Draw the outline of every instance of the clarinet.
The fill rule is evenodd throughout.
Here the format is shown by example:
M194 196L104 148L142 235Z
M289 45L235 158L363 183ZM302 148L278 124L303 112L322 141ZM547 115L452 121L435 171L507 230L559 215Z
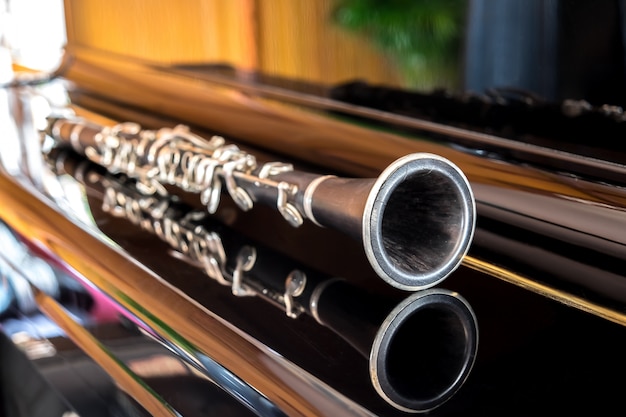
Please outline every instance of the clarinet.
M209 214L217 211L223 188L242 210L250 210L256 202L274 207L292 225L297 227L307 219L319 226L333 228L362 242L367 258L375 272L390 285L404 290L413 291L432 287L442 281L459 266L471 243L475 226L475 201L469 182L459 168L445 158L427 153L417 153L404 156L391 164L376 178L347 178L296 171L291 164L279 162L258 163L255 157L216 135L208 141L194 134L184 125L156 130L146 130L134 123L122 123L111 127L98 125L80 118L50 117L46 133L59 143L71 146L74 150L113 173L124 173L149 189L163 191L166 185L174 185L187 192L198 193Z

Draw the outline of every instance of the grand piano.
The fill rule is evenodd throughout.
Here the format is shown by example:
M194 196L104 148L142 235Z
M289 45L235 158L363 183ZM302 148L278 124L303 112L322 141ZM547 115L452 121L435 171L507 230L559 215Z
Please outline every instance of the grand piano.
M516 0L383 1L367 0L275 1L66 1L62 6L67 41L56 65L46 70L21 63L17 38L0 38L13 59L0 93L0 416L400 416L417 413L435 416L622 415L626 349L626 122L625 6L622 1L592 2ZM6 22L15 17L17 8L7 7Z

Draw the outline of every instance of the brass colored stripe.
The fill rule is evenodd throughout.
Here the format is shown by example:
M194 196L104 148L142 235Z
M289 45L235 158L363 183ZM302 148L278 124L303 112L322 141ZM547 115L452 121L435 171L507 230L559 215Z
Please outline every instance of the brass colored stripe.
M626 313L593 302L565 291L547 285L528 278L514 272L506 269L470 256L465 256L463 263L464 265L475 270L489 275L522 288L536 293L571 307L590 313L599 317L621 325L626 325Z

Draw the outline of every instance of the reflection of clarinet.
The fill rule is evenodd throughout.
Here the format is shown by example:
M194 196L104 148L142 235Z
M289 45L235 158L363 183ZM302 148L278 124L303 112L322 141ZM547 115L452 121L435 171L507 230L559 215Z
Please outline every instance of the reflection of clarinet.
M447 160L433 154L414 154L406 156L393 163L376 179L348 179L294 171L291 165L273 162L259 165L254 157L233 145L226 145L220 136L207 141L190 133L186 127L164 128L157 131L143 130L136 124L126 123L109 128L78 119L50 118L48 132L57 141L69 144L77 151L114 173L121 172L152 188L162 188L166 184L175 185L187 191L199 193L209 212L214 212L219 204L222 184L239 207L247 211L257 202L273 206L294 226L302 224L305 217L319 225L339 230L362 241L368 258L375 271L391 285L407 290L423 289L439 283L458 267L471 242L475 220L475 204L468 181L459 169Z
M386 301L342 280L328 277L308 269L265 247L252 244L222 224L211 220L206 212L192 209L169 194L143 194L141 185L133 181L122 181L108 174L99 174L93 165L84 160L73 173L92 190L99 190L102 194L104 211L125 218L169 243L180 257L203 268L209 276L222 284L232 287L233 294L240 296L258 296L280 307L293 319L305 311L346 340L368 359L371 379L378 393L392 405L404 411L419 412L437 407L451 397L464 382L473 365L478 341L476 318L469 304L458 294L443 289L430 289L415 293L399 303L392 300ZM71 160L62 165L57 161L56 168L73 171ZM233 259L229 253L237 253Z

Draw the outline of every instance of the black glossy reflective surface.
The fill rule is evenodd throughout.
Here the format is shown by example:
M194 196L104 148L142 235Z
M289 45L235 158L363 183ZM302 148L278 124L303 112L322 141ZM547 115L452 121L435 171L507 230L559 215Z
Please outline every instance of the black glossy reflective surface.
M72 102L117 120L134 120L151 127L187 122L200 134L219 133L246 144L265 159L286 159L321 172L369 176L400 155L415 151L439 152L458 164L469 178L478 201L478 220L474 243L464 265L441 285L464 296L477 314L481 341L472 373L455 397L430 415L621 415L626 325L625 157L623 144L625 91L623 1L602 2L483 0L438 2L353 0L324 3L324 12L312 16L323 21L324 29L383 51L377 60L358 56L359 71L333 73L336 55L350 55L344 44L323 41L289 49L313 32L296 10L283 24L290 36L272 38L264 31L269 9L255 3L259 35L255 40L257 59L242 67L237 60L179 59L157 63L128 57L105 42L89 46L89 38L72 38L68 50L73 58L63 72L72 82ZM160 307L147 313L170 324L192 305L195 313L185 336L211 334L208 316L224 323L225 345L200 345L200 351L166 350L131 318L146 311L111 316L111 321L82 323L167 403L184 415L209 415L223 404L239 416L247 394L228 396L205 377L213 356L238 362L225 354L237 334L263 352L256 364L277 363L334 397L342 410L383 415L404 415L379 398L369 382L366 359L343 339L305 314L294 320L262 297L234 297L230 289L208 278L198 266L172 254L171 247L142 228L103 209L101 190L64 173L51 179L81 198L70 200L57 193L59 207L82 211L98 236L107 236L127 257L158 273L138 288L123 287L133 294L157 292L144 305ZM377 280L358 244L335 232L308 226L292 230L272 209L259 207L244 214L226 199L216 218L252 242L259 242L328 277L341 276L356 286L382 296L403 297ZM38 347L55 355L30 361L57 391L52 401L61 412L73 407L85 416L94 405L106 415L132 404L102 372L83 372L84 355L61 335L46 335ZM29 97L3 88L0 121L4 140L23 145L0 152L7 173L2 192L18 190L9 178L28 184L27 193L40 194L44 167L38 159L37 136L30 117ZM4 286L0 298L2 332L11 337L18 326L34 327L36 309L18 312L15 295ZM2 392L9 395L19 386L14 373L5 372L24 338L2 343ZM27 230L30 219L19 217L34 200L9 195L0 216ZM110 282L79 274L72 277L95 291L91 297L118 295L124 279ZM68 368L108 394L108 410L101 408L101 390L92 397L66 386ZM63 291L55 298L67 307L78 305L91 319L97 306L92 298L68 297ZM293 61L321 69L317 75L288 72ZM275 62L260 53L276 47L291 52ZM108 32L125 33L122 19L106 19ZM394 68L392 78L367 70L373 64ZM23 240L49 243L39 229ZM272 398L283 400L297 409L298 401L271 391ZM236 374L244 380L258 377L241 366ZM276 273L283 279L286 264L273 260ZM180 195L188 205L199 207L195 196ZM170 27L134 17L134 21L158 28ZM164 307L171 299L180 302L171 313ZM42 208L41 218L59 219ZM71 2L77 17L83 9ZM223 43L237 39L224 34Z
M621 389L613 379L623 371L619 354L626 335L623 328L500 281L492 276L480 274L463 267L448 279L445 286L464 295L475 309L480 327L480 345L476 365L467 382L450 402L435 411L435 415L502 414L524 415L531 410L536 414L548 415L560 410L613 410L619 395L609 396L599 407L595 398ZM368 381L366 362L350 345L305 315L295 320L286 317L281 310L259 298L234 297L228 289L209 279L198 268L172 256L165 243L125 219L103 211L101 182L84 170L81 175L83 186L66 174L62 164L51 162L68 194L83 190L84 208L100 231L123 247L126 251L192 299L209 309L355 401L360 402L377 414L389 415L393 411L377 397ZM379 292L394 293L371 276L358 244L334 231L309 227L293 229L282 221L273 210L260 207L249 213L241 213L226 200L217 217L240 232L332 275L340 275L363 287ZM114 311L111 324L94 326L92 332L109 345L120 347L121 357L127 342L132 352L144 343L132 324L125 320L119 322ZM173 406L180 394L168 393L169 383L150 373L161 367L166 373L191 372L186 364L176 357L166 360L167 365L151 366L151 353L137 368L146 374L142 377ZM94 314L97 304L87 298L78 306ZM25 317L10 310L3 324L5 330L14 317ZM575 404L567 400L573 392L581 398L584 391L587 399ZM176 409L192 406L184 400ZM183 392L192 394L196 388L189 386ZM185 383L177 375L177 389ZM519 245L525 240L511 234ZM196 198L184 196L193 205ZM67 198L58 193L57 201ZM478 241L477 250L484 244Z

